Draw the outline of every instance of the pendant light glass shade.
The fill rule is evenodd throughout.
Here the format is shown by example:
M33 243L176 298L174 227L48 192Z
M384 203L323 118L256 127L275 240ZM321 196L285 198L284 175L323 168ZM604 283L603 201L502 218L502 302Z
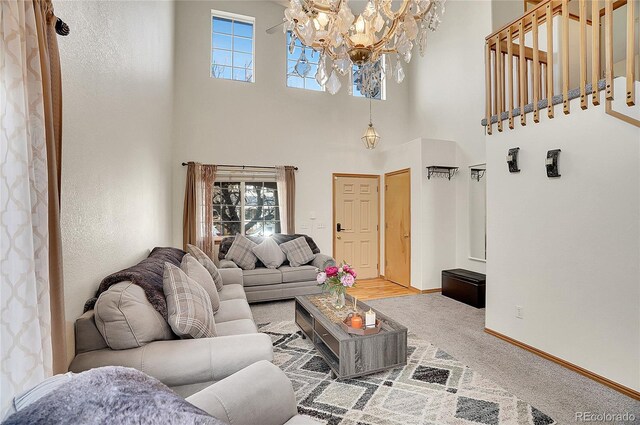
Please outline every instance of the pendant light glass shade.
M361 138L366 148L370 150L375 149L377 145L381 138L371 122L370 123L364 134Z

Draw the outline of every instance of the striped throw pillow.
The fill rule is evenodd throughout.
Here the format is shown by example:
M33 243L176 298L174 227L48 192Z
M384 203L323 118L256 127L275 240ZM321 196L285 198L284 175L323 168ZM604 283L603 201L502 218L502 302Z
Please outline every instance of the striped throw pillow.
M218 292L221 291L223 287L223 281L220 273L217 268L215 264L208 255L196 246L187 243L187 252L193 256L197 261L205 267L212 277Z
M239 234L235 236L233 243L225 257L225 259L233 261L237 265L244 270L254 270L257 258L252 249L258 245L242 235Z
M216 326L209 296L205 290L197 282L190 278L178 267L166 262L163 277L163 289L166 297L168 314L168 322L175 334L182 338L200 338L216 336Z

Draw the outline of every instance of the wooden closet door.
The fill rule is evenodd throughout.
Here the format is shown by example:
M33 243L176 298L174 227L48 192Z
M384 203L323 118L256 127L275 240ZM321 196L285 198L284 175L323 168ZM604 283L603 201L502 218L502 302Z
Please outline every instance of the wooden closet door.
M384 274L386 279L407 287L411 286L411 192L410 169L385 174L385 267Z

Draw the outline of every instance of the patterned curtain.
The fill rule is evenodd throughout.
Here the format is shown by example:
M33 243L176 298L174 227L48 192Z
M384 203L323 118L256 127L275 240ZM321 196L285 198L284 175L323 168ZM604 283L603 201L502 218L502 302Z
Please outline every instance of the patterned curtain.
M1 407L3 415L14 395L40 382L52 373L52 354L49 261L49 189L44 91L36 15L33 1L3 0L0 6L0 102L0 209L0 249L2 253L0 264L0 343Z
M213 193L215 178L217 167L214 165L203 165L199 163L190 162L188 163L183 214L183 243L185 251L187 243L197 246L213 259L214 256L213 201Z

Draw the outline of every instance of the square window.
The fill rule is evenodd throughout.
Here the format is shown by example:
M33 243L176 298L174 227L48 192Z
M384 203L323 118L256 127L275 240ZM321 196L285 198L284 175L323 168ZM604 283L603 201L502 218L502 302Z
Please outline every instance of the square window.
M212 34L211 77L215 78L249 82L254 82L255 69L254 62L254 18L212 10Z

